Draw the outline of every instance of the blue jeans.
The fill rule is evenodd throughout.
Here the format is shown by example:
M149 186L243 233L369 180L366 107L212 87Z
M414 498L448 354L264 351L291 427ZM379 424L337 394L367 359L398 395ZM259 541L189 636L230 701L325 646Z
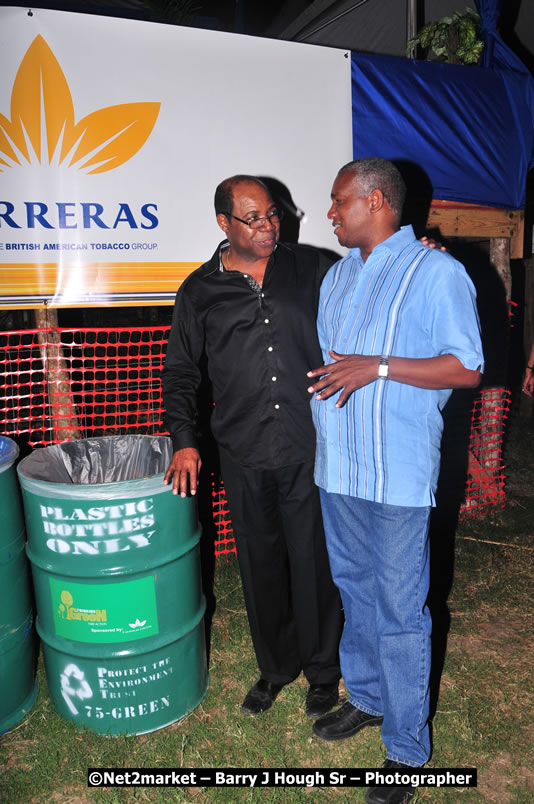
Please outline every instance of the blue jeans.
M430 507L405 507L378 503L320 490L326 539L332 576L340 592L345 612L345 624L340 646L341 669L351 704L368 713L384 717L381 735L387 750L387 758L413 766L423 765L430 756L430 742L428 726L431 618L426 604L429 582L429 560L428 531Z

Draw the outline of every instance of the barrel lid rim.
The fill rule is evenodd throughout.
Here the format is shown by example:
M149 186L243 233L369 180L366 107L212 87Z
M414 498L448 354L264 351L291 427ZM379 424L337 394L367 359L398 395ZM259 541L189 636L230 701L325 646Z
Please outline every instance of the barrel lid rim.
M8 469L15 462L19 455L20 449L17 443L11 438L0 434L0 473Z
M64 492L69 489L72 495L72 489L89 489L97 491L101 489L108 489L112 487L117 487L121 484L128 484L129 488L136 483L146 483L154 479L163 478L166 470L138 478L110 480L102 483L64 483L41 477L31 476L27 467L31 467L36 454L47 450L60 451L65 444L71 444L70 440L52 444L45 447L35 449L21 460L16 468L23 488L25 483L43 483L48 487ZM132 433L130 434L120 434L109 436L102 436L78 439L76 443L99 441L108 441L128 438L139 440L143 439L171 441L170 436L162 434L150 434ZM162 485L164 489L172 487Z

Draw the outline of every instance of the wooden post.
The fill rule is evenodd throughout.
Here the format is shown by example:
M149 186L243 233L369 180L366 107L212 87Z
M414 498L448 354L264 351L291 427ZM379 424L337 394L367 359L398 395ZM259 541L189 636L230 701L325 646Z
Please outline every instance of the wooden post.
M502 441L504 430L505 416L508 409L509 394L505 387L499 386L483 387L480 396L480 407L478 411L477 420L473 420L471 433L468 472L470 478L468 482L468 494L473 492L473 501L467 500L466 507L478 499L485 505L491 505L492 501L503 500L502 483ZM512 283L510 264L510 237L490 237L490 262L495 268L504 286L506 303L508 313L511 299ZM507 362L509 353L509 326L504 333L507 343L503 352ZM507 377L507 366L503 366L502 376Z
M490 261L497 271L503 283L506 294L506 301L508 305L511 299L512 282L512 278L510 266L510 238L506 237L492 237L490 240Z
M58 322L57 311L46 308L39 308L34 311L36 327L40 330L37 336L47 383L48 394L54 437L55 442L75 440L82 438L78 415L72 398L70 375L61 344L60 334L58 330Z

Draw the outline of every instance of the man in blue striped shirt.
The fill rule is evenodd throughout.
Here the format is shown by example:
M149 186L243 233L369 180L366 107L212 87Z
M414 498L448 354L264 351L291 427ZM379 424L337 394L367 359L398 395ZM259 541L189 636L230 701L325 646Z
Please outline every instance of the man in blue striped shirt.
M429 585L428 524L438 476L443 408L453 388L478 386L483 363L474 288L462 265L447 254L421 245L410 226L399 228L406 187L395 165L384 159L362 159L343 166L335 179L329 213L339 242L352 250L330 269L321 287L317 328L325 365L310 371L313 415L317 434L315 481L319 485L332 575L344 601L345 625L340 648L341 668L350 699L339 709L315 722L314 733L327 741L352 736L365 726L382 724L382 738L387 749L386 768L421 767L430 754L428 715L431 618L425 603ZM405 788L370 788L365 801L394 803L412 796Z

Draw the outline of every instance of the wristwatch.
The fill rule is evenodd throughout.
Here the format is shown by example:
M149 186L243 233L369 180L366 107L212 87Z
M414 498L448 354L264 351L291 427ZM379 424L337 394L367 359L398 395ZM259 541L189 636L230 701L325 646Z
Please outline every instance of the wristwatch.
M387 356L381 355L378 370L378 378L387 379L389 374L389 360Z

